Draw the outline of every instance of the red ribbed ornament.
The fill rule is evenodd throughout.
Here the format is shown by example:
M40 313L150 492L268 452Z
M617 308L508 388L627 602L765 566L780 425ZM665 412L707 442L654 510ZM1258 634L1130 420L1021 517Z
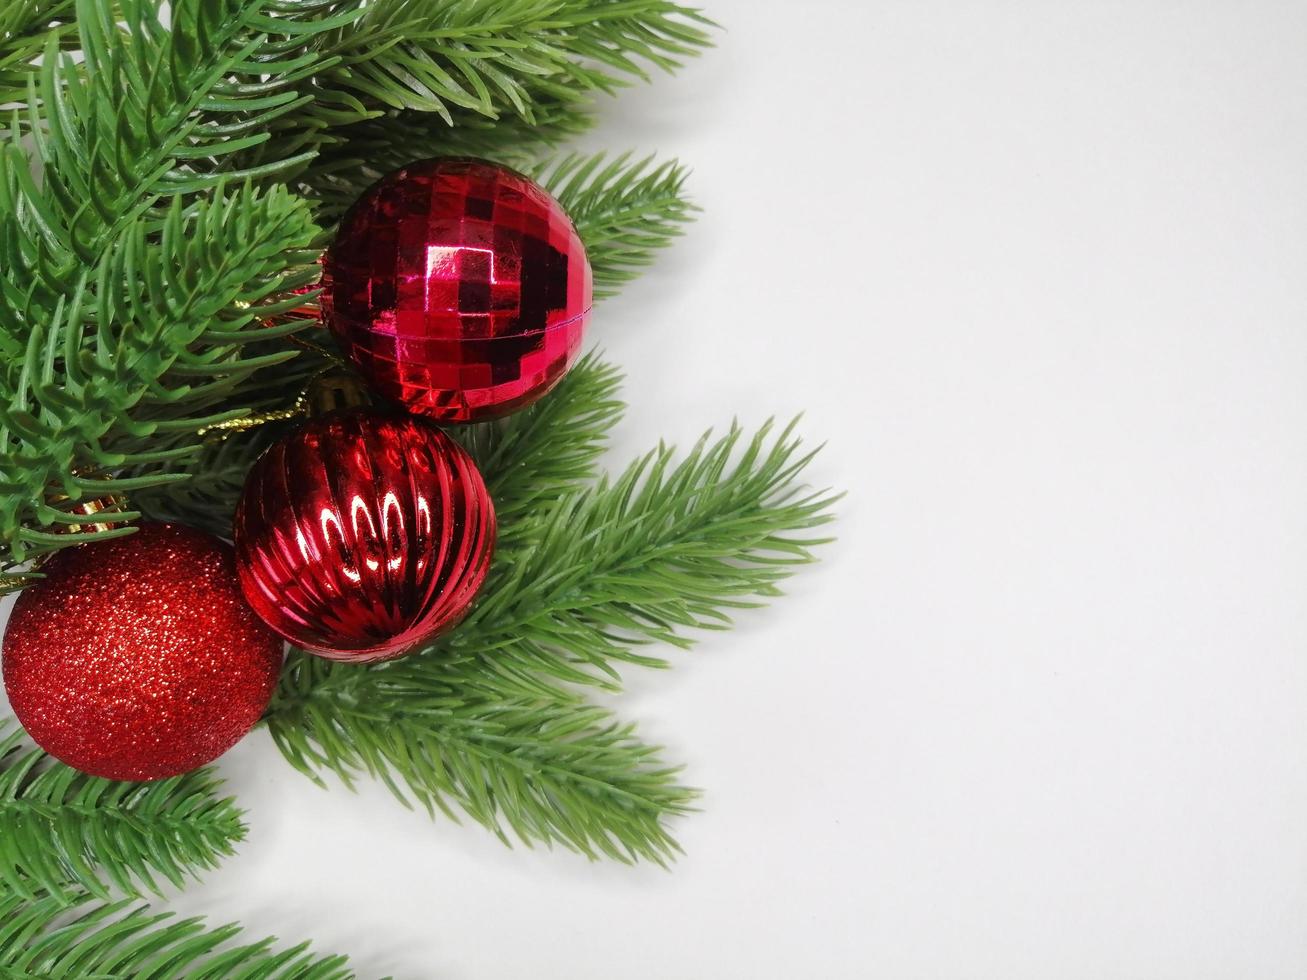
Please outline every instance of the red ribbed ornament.
M219 539L182 526L146 523L132 535L60 550L40 567L45 577L23 591L13 608L4 636L3 671L6 694L19 721L41 748L68 765L93 775L122 780L149 780L179 775L214 760L238 741L259 719L273 694L282 660L283 642L257 618L240 593L231 548Z
M561 205L530 179L498 165L467 159L439 159L413 163L381 179L351 208L324 260L322 308L325 321L374 392L439 421L466 422L501 416L528 405L553 388L576 358L592 302L592 273L583 245Z
M271 628L293 643L331 659L361 662L390 658L453 625L467 612L488 571L496 531L493 504L472 458L456 443L421 419L357 409L319 416L268 449L252 468L239 501L234 526L238 573L247 601Z

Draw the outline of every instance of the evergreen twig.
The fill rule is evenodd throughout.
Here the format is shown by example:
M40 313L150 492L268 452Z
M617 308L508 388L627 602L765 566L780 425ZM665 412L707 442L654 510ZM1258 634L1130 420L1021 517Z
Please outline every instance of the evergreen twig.
M12 139L0 149L0 538L6 552L0 588L15 563L81 539L44 530L54 523L75 523L71 510L87 493L119 493L182 476L176 469L151 478L102 480L132 465L179 460L191 450L150 442L159 432L204 426L217 399L252 371L293 352L242 358L240 346L254 337L255 315L277 309L277 293L304 282L316 231L305 203L283 189L223 191L222 181L265 176L271 168L227 166L234 154L267 138L256 130L295 100L294 92L252 93L240 85L249 48L243 38L269 0L179 0L171 6L172 29L163 30L156 5L143 0L78 0L75 11L83 64L60 55L61 33L46 38L39 88L28 107L30 145ZM210 117L228 112L242 135L196 116L202 107ZM259 85L278 90L284 77L263 65Z
M451 803L508 842L510 832L524 843L557 842L594 858L602 855L626 862L641 858L663 863L678 850L665 825L668 818L684 812L694 794L675 783L676 770L658 761L658 749L636 741L633 726L617 724L605 710L565 698L529 697L495 684L489 677L451 684L412 663L398 660L386 670L350 670L307 655L293 654L267 718L273 739L291 764L321 784L320 770L333 771L349 785L360 772L381 780L407 806L414 800L434 815L437 809L457 821Z
M829 521L834 495L801 490L799 479L812 454L801 455L790 426L773 440L766 426L748 441L737 426L715 444L702 439L679 463L665 446L639 460L615 481L576 487L549 504L516 509L483 599L456 632L407 658L364 668L293 654L267 718L278 747L295 767L315 778L326 769L348 781L362 771L382 780L401 798L449 812L446 797L506 839L505 826L521 839L559 842L589 855L666 860L675 850L665 820L683 811L692 794L670 782L674 771L652 761L654 750L634 742L628 729L610 729L606 713L579 700L574 684L619 688L618 663L664 666L664 660L639 652L652 641L688 646L692 629L723 627L731 610L759 605L824 540L810 532ZM509 499L530 500L536 474L569 419L560 407L553 427L534 436L528 454L512 448L483 456L489 476Z
M613 92L629 77L647 78L646 64L670 71L709 43L708 22L697 10L668 0L470 0L433 6L428 0L356 0L363 15L321 42L321 49L341 60L318 76L318 104L362 105L436 113L452 126L456 107L494 118L510 113L534 123L536 103L550 99L576 103L596 91Z
M575 154L536 167L537 175L554 192L573 220L590 256L597 298L612 295L653 261L654 254L672 241L699 209L684 196L684 184L688 173L676 160L655 164L653 156L633 161L630 153L611 157L603 153L587 156Z
M0 976L76 978L80 980L172 980L183 977L193 980L348 980L354 976L344 956L313 954L305 942L279 951L271 937L236 945L243 931L233 923L210 928L199 918L178 919L129 901L101 902L83 894L74 901L71 920L66 903L49 895L30 899L17 894L0 894Z
M802 489L800 478L813 453L802 454L791 424L772 440L770 424L746 441L739 426L714 443L705 436L681 461L665 446L637 460L617 480L573 491L537 513L524 517L514 536L525 543L496 564L484 596L458 631L430 646L429 657L459 673L498 675L508 681L538 686L542 676L557 684L593 684L616 691L620 687L617 663L662 667L667 662L642 650L650 642L689 647L694 630L728 627L731 611L752 607L779 594L779 582L813 559L812 549L828 539L812 532L829 522L836 494Z
M219 401L240 379L260 368L295 356L291 349L251 355L241 350L246 341L268 337L258 304L294 280L286 269L317 234L303 202L278 189L260 192L247 188L231 195L219 191L187 212L175 200L156 243L139 223L129 227L88 273L79 276L68 299L59 298L48 318L32 319L22 335L0 339L5 364L0 383L0 536L16 560L77 542L84 537L42 530L51 523L78 523L70 505L84 498L126 492L183 478L176 465L199 448L193 440L172 440L242 410L225 411ZM105 478L129 467L160 463L143 476Z
M463 109L455 112L452 126L435 114L410 111L394 112L336 130L301 178L305 190L319 203L318 220L331 224L378 178L415 160L444 156L467 156L487 159L526 171L535 166L543 152L586 130L595 120L585 109L564 102L545 100L535 105L533 122L514 116L493 120Z
M502 420L449 430L472 454L484 476L495 506L500 528L497 545L501 553L515 541L532 516L553 505L559 497L595 477L597 463L606 446L608 431L619 422L626 406L618 397L621 378L619 370L590 353L572 368L555 391L531 407Z
M39 59L52 39L61 46L72 44L75 34L73 19L74 0L7 0L0 8L0 108L24 101L28 95L28 81L37 74Z
M160 892L159 877L181 888L187 877L212 867L244 837L245 828L232 799L218 796L220 784L211 770L203 769L183 776L152 783L125 783L90 777L51 759L6 723L0 723L0 889L34 900L43 894L56 901L71 902L84 893L108 901L111 887L131 897Z
M645 79L650 66L669 71L710 43L710 23L694 8L665 0L467 0L439 5L423 0L283 0L264 25L272 36L254 40L249 59L254 64L282 64L289 59L302 68L301 102L284 110L270 127L270 140L249 150L247 161L271 163L302 152L322 152L323 159L306 168L301 162L291 168L326 205L325 216L334 216L381 172L422 156L467 152L509 162L526 162L514 145L550 143L585 126L587 110L596 92L612 92L632 79ZM503 137L487 135L489 123L504 123ZM421 149L435 140L445 147L435 152ZM407 143L413 150L405 159L394 159ZM422 115L431 118L423 134ZM398 134L408 127L408 141Z

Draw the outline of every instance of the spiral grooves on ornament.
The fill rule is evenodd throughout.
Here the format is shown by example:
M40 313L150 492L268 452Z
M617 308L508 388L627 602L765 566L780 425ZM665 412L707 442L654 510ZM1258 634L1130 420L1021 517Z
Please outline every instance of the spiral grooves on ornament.
M441 432L416 419L358 410L323 415L270 448L251 470L234 524L239 572L249 602L267 623L290 641L329 658L359 661L393 657L422 639L449 628L465 614L486 576L493 547L495 524L493 506L480 475L467 453Z

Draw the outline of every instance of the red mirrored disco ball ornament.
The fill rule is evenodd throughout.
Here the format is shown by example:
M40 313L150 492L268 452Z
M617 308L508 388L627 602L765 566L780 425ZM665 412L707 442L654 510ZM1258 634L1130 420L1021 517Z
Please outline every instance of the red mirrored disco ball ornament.
M381 179L350 209L324 261L323 317L344 350L376 393L441 422L467 422L502 416L524 407L551 390L576 358L592 303L592 272L582 243L562 206L533 181L504 167L459 157L416 162Z
M22 591L12 611L3 641L3 677L8 698L21 724L41 748L66 764L93 775L122 780L150 780L182 774L215 759L236 743L260 719L274 691L283 656L283 640L260 621L241 596L231 546L209 535L177 525L145 523L132 535L59 550L40 567L45 577Z
M419 641L454 625L466 613L486 576L493 549L496 525L493 503L470 456L458 444L420 418L354 408L318 416L268 449L251 468L233 523L238 571L247 600L268 625L293 643L330 659L363 662L398 656Z

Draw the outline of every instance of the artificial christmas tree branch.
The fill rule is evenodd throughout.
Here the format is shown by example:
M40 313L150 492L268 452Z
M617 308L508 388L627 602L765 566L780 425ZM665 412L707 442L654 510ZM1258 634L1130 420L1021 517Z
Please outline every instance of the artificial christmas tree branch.
M214 866L245 836L245 828L232 799L219 796L219 782L209 769L154 783L123 783L87 776L50 758L7 724L0 725L0 891L35 900L42 894L57 902L74 902L84 894L108 901L111 888L132 897L160 891L160 878L181 888L187 878Z
M681 813L692 794L670 783L672 770L647 762L654 750L631 740L632 732L589 734L580 753L569 729L560 734L555 721L569 717L603 719L574 694L574 684L619 689L618 663L665 667L666 661L641 652L651 641L689 646L687 630L724 627L730 610L757 606L825 540L810 533L830 521L835 495L801 490L799 480L812 454L800 454L791 427L772 438L766 425L749 441L737 427L714 444L703 439L679 464L665 447L637 461L617 480L594 487L571 482L585 480L603 431L590 421L592 441L584 441L563 481L573 486L550 504L530 506L537 475L551 466L548 432L541 431L529 452L512 452L526 442L471 440L489 480L508 500L527 500L502 527L503 545L482 601L456 631L403 660L361 668L294 653L266 718L274 738L291 764L313 777L326 768L348 780L361 771L383 780L402 800L412 796L431 810L448 797L502 836L507 825L524 840L556 841L586 854L665 861L674 851L665 818ZM569 432L567 411L585 413L586 376L574 388L554 394L518 418L529 428L559 398L552 431ZM566 821L558 814L558 794L575 783L588 789L567 795ZM601 747L606 754L600 777L586 769ZM625 784L632 780L646 791L633 797ZM494 793L473 789L507 779ZM518 766L521 755L537 761ZM492 735L489 748L477 736Z
M626 76L645 77L644 62L670 71L709 42L707 23L694 9L664 0L475 0L434 6L425 0L376 0L361 7L361 16L319 42L321 49L341 60L317 78L319 103L358 104L435 113L452 125L458 107L492 118L508 113L534 122L533 104L542 99L583 100L596 90L612 92Z
M339 216L373 180L414 160L444 155L480 157L525 170L535 166L543 153L591 127L595 117L581 104L544 98L533 105L533 122L514 115L495 120L465 109L453 112L454 122L448 125L436 115L408 110L395 112L332 131L331 141L322 145L318 156L299 177L306 192L318 203L320 220L328 222Z
M664 666L665 661L641 651L650 642L688 646L687 630L728 626L729 610L750 607L778 594L778 583L813 558L811 549L827 540L810 532L829 522L836 495L803 490L799 480L812 454L802 455L791 426L772 440L766 425L747 442L738 427L713 444L703 439L681 461L665 446L635 462L615 481L571 492L525 520L513 533L522 544L496 566L484 597L458 632L432 646L433 656L462 670L515 677L540 674L562 683L589 683L617 690L617 663Z
M48 895L29 900L20 895L0 893L0 975L19 977L54 977L90 980L131 977L137 980L172 980L179 977L201 980L236 977L246 980L350 980L354 975L344 956L313 954L305 943L278 951L273 937L233 946L243 933L236 924L208 927L198 918L177 919L131 902L101 902L84 893L73 901L74 917L68 917L69 904Z
M0 106L27 100L29 80L36 75L38 62L50 43L70 46L75 43L75 26L72 19L74 0L7 0L0 8ZM4 122L0 122L0 133L4 132ZM17 131L20 125L10 127Z
M510 147L553 142L584 127L588 105L595 92L612 92L630 78L646 78L645 65L671 70L709 44L708 23L695 9L662 0L490 0L432 5L428 0L283 0L268 5L267 15L254 24L265 35L251 38L250 64L296 67L296 105L278 105L267 140L240 155L245 165L279 166L282 176L297 175L301 187L323 202L325 216L335 216L378 174L371 169L409 146L409 155L382 168L384 172L419 157L462 152L525 163ZM503 135L485 136L487 122L504 120ZM398 120L412 129L407 140L390 124ZM434 140L446 145L426 153L420 147ZM315 153L323 157L309 165L306 157Z
M283 190L222 192L214 162L247 146L250 140L197 124L192 116L214 88L240 70L246 50L235 42L259 7L257 1L174 4L172 32L161 30L154 7L137 1L121 5L122 26L109 19L110 8L85 0L76 8L84 65L62 58L52 37L41 73L40 98L29 105L31 149L11 141L0 154L0 349L4 370L0 398L0 535L12 564L76 540L43 532L88 493L84 478L100 478L144 462L181 458L188 447L172 447L163 457L150 436L211 423L215 402L243 376L291 352L242 360L238 349L260 303L306 279L307 249L318 233L304 202ZM109 481L95 489L114 494L144 485L138 479ZM224 100L224 112L249 112L251 97ZM34 158L41 165L39 187L29 171Z
M588 819L558 827L550 825L548 788L519 773L511 819L443 778L442 759L487 756L450 732L450 719L487 703L482 687L489 684L519 707L514 735L539 752L552 751L552 731L524 706L541 705L548 721L554 712L592 710L576 702L566 685L594 684L617 689L616 663L664 666L666 662L643 651L650 641L687 645L686 629L724 626L727 612L775 595L778 582L811 557L811 548L823 540L809 532L828 521L832 495L799 491L799 480L810 456L801 454L790 429L771 439L765 427L750 441L737 429L715 443L702 442L677 466L669 449L644 457L611 485L589 486L609 428L622 412L616 371L592 356L577 366L552 395L518 415L458 431L483 470L501 511L500 554L485 598L461 627L421 656L370 668L333 664L301 655L293 657L267 719L276 741L293 764L312 774L325 767L347 778L365 771L430 807L448 795L490 826L528 827L535 839L556 840L590 854L603 845L566 828L612 826L615 811L605 794L575 797L573 808L590 807ZM631 855L664 859L667 830L659 818L680 810L656 805L627 837ZM240 456L230 467L229 493L251 460ZM553 773L569 775L573 752L553 760ZM624 757L637 772L645 747ZM682 802L687 792L670 785L661 788Z
M26 203L37 213L22 227L56 249L54 259L64 265L95 262L112 239L135 219L149 215L161 195L191 195L212 189L218 181L268 176L268 168L241 169L222 165L268 135L249 131L251 116L262 127L297 96L285 90L285 78L245 61L253 44L244 37L266 0L180 0L171 7L171 29L162 29L155 5L139 0L127 0L120 5L121 24L114 24L109 4L79 0L77 22L84 64L52 54L40 71L40 93L45 106L28 106L34 142L30 156L40 165L42 187L19 180ZM9 161L30 165L16 145L10 145ZM293 76L297 66L277 66Z
M291 764L320 783L320 771L333 771L348 784L361 772L381 780L406 805L415 800L432 814L437 808L456 820L451 803L508 842L510 832L524 843L557 842L592 857L667 861L676 850L665 820L684 811L694 793L674 783L676 770L657 761L658 749L636 741L632 727L617 724L605 710L567 699L524 696L487 678L453 684L409 660L396 661L387 669L365 670L328 664L317 658L293 653L266 719L274 739Z
M602 153L588 156L575 154L536 167L537 175L565 205L587 247L591 259L596 297L611 296L651 263L656 252L668 246L698 210L683 194L687 171L676 160L655 164L653 156L633 161L629 153L610 158Z
M50 502L53 495L75 504L89 494L113 495L185 477L174 466L199 447L195 440L169 440L169 434L186 435L238 411L222 407L222 398L243 376L295 355L288 350L243 357L242 344L262 333L257 304L294 282L316 232L304 203L281 190L257 191L248 188L229 194L220 189L185 213L176 200L153 241L139 222L125 230L99 260L94 271L78 275L68 300L59 299L45 319L0 306L0 315L16 350L6 351L3 400L0 406L0 533L15 561L80 540L38 530L70 512ZM103 479L126 468L152 466L144 475Z
M626 407L618 397L621 379L620 371L591 353L576 364L554 392L524 411L503 420L452 430L452 434L471 452L485 478L495 503L500 526L497 548L511 548L532 515L549 506L561 496L597 476L597 463L607 445L607 433L620 419Z

